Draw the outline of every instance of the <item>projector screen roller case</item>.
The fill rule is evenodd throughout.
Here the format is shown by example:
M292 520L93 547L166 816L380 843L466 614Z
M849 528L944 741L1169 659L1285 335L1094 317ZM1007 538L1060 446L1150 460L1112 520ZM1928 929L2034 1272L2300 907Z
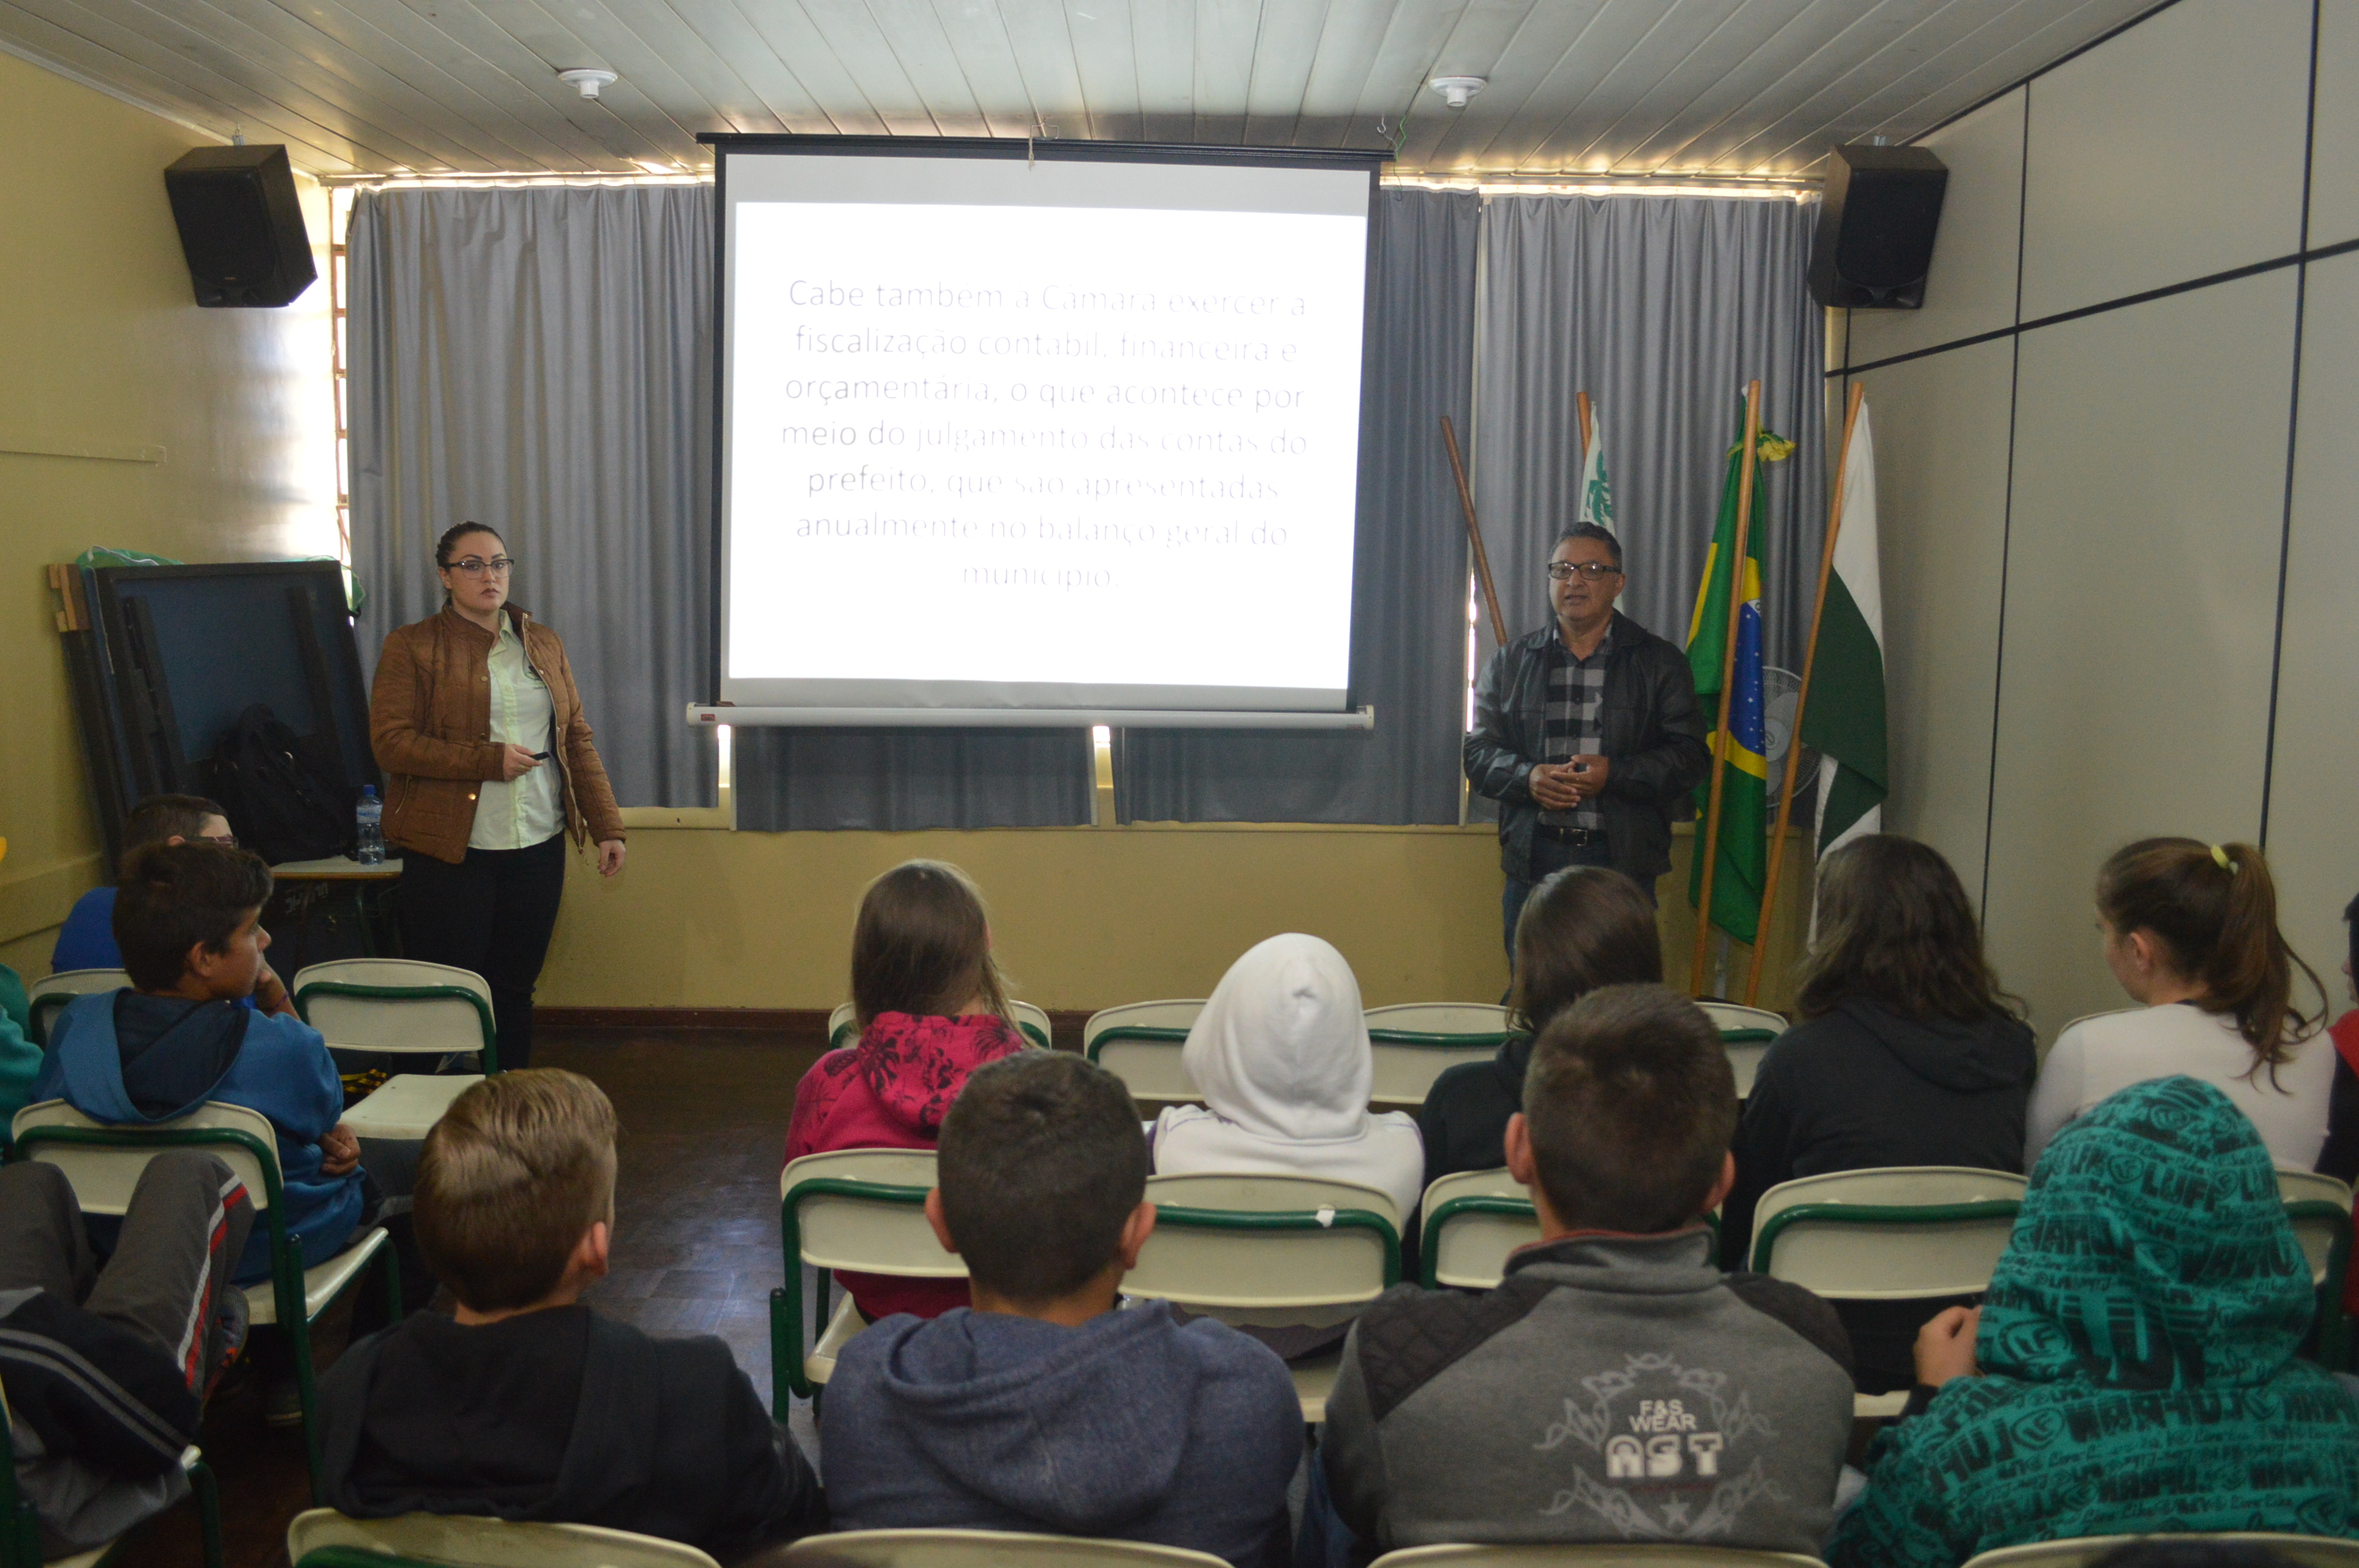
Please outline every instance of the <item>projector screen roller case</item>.
M1371 164L1297 167L1055 157L891 156L860 148L743 149L723 143L723 699L748 706L876 709L878 723L908 708L1336 712L1347 700Z

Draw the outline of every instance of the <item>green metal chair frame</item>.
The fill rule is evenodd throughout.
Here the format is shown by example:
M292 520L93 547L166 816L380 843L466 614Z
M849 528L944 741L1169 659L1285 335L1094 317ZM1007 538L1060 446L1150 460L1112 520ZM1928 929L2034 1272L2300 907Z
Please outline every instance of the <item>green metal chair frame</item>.
M1498 1195L1470 1194L1443 1201L1431 1215L1424 1216L1420 1228L1420 1284L1428 1289L1438 1289L1438 1245L1444 1227L1462 1215L1487 1215L1509 1218L1537 1220L1536 1207L1532 1200Z
M1132 1025L1116 1025L1102 1031L1085 1048L1085 1057L1094 1065L1098 1063L1102 1047L1110 1041L1138 1041L1151 1043L1183 1044L1190 1033L1189 1029L1158 1026Z
M58 1014L84 995L103 994L99 991L53 990L28 995L27 1037L46 1052L49 1033ZM67 974L107 973L123 975L127 983L128 974L121 969L100 968L60 972ZM36 987L44 982L36 980ZM57 979L54 975L44 979Z
M1843 1225L1930 1226L2014 1217L2021 1206L2014 1199L1989 1199L1981 1201L1930 1205L1874 1205L1852 1203L1798 1204L1770 1216L1756 1231L1750 1262L1754 1272L1767 1273L1776 1238L1792 1225L1807 1221Z
M263 1214L270 1238L271 1281L278 1324L291 1341L301 1410L305 1455L314 1501L325 1504L316 1414L316 1390L310 1334L313 1314L308 1314L301 1247L285 1225L283 1182L277 1153L251 1133L236 1128L194 1128L168 1130L141 1129L36 1126L24 1129L9 1156L12 1161L30 1160L33 1150L44 1144L156 1150L184 1147L237 1147L255 1158L264 1176L267 1203ZM404 1316L398 1258L389 1240L376 1247L392 1321ZM347 1292L362 1276L358 1270L342 1289ZM322 1314L336 1298L321 1303Z
M856 1023L847 1022L837 1027L831 1036L828 1044L830 1050L841 1049L857 1039L859 1031ZM1030 1040L1036 1048L1046 1050L1050 1048L1049 1040L1038 1027L1028 1021L1015 1021L1016 1027Z
M780 1232L787 1282L771 1292L770 1333L773 1361L773 1411L784 1411L794 1397L813 1398L821 1386L810 1382L803 1366L806 1352L799 1205L806 1197L834 1196L906 1206L922 1207L929 1188L820 1176L799 1184L780 1201ZM819 1318L826 1318L823 1286Z
M490 1004L475 991L462 986L379 986L333 980L316 980L301 986L291 1000L298 1014L307 1024L310 1022L309 1001L314 996L338 996L365 1000L460 1000L468 1002L477 1013L481 1030L483 1064L486 1076L499 1074L495 1022Z
M12 1436L4 1401L0 1401L0 1568L44 1568L38 1518L31 1505L16 1489ZM223 1568L223 1555L218 1491L212 1471L192 1445L180 1457L199 1511L203 1568ZM95 1563L101 1568L114 1560L129 1539L151 1521L143 1520L102 1551Z
M2323 1199L2296 1199L2283 1205L2288 1222L2320 1219L2333 1220L2333 1234L2323 1281L2317 1286L2315 1315L2315 1355L2320 1365L2336 1370L2349 1370L2354 1349L2350 1320L2342 1310L2348 1271L2353 1228L2351 1215L2338 1205Z

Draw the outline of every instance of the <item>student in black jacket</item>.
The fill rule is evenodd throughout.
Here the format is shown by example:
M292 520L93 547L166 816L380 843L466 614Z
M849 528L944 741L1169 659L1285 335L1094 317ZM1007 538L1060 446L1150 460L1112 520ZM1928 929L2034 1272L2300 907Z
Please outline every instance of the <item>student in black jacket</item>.
M1818 878L1818 939L1806 960L1794 1010L1799 1022L1773 1044L1762 1063L1734 1141L1737 1178L1722 1211L1722 1266L1747 1268L1756 1206L1767 1188L1799 1176L1883 1166L1948 1165L2019 1172L2023 1165L2027 1103L2037 1068L2034 1036L1985 961L1974 914L1952 868L1934 849L1901 836L1870 834L1842 847L1823 861ZM1837 1303L1854 1345L1861 1390L1875 1393L1911 1386L1916 1331L1941 1307L1938 1303Z
M1426 1159L1425 1182L1459 1171L1498 1169L1505 1164L1504 1136L1508 1119L1522 1109L1525 1076L1535 1035L1589 992L1604 985L1661 982L1662 955L1653 906L1638 885L1619 871L1600 867L1571 867L1545 877L1525 904L1516 928L1514 981L1508 1002L1517 1032L1502 1044L1493 1061L1466 1063L1448 1068L1435 1080L1418 1115Z
M543 1068L489 1077L461 1095L426 1140L418 1172L415 1208L418 1244L458 1300L454 1318L424 1312L352 1346L321 1382L325 1500L349 1516L385 1517L417 1511L603 1526L679 1541L728 1562L826 1527L825 1508L812 1467L764 1408L724 1343L712 1336L658 1339L580 1305L582 1290L606 1272L614 1174L614 1115L605 1095L582 1076Z

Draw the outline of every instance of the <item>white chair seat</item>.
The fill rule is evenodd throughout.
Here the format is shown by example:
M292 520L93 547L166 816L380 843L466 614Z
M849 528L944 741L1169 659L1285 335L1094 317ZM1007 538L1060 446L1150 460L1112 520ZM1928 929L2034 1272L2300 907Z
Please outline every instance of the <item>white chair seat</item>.
M315 1317L390 1238L382 1227L373 1227L340 1253L305 1271L306 1318ZM266 1281L245 1287L251 1323L259 1326L277 1323L277 1304L271 1282Z
M1342 1352L1340 1346L1335 1351L1288 1365L1300 1403L1303 1420L1307 1425L1323 1424L1327 1401L1332 1394L1340 1373Z
M839 1303L812 1351L805 1358L805 1376L812 1384L824 1385L832 1377L833 1368L844 1346L869 1326L868 1321L860 1314L848 1292Z
M800 1563L853 1564L860 1568L1144 1568L1162 1563L1177 1568L1226 1568L1222 1559L1189 1549L1137 1542L973 1530L916 1529L839 1532L809 1537L789 1546L777 1561L789 1568Z
M1376 1558L1374 1568L1756 1568L1788 1565L1791 1568L1824 1568L1819 1559L1802 1555L1706 1545L1637 1543L1597 1543L1579 1545L1439 1545L1402 1549Z
M298 1515L289 1524L287 1538L288 1562L299 1565L307 1554L323 1548L339 1547L462 1568L718 1568L711 1556L684 1543L587 1525L510 1521L486 1518L414 1513L388 1519L353 1519L328 1509L312 1509Z
M422 1140L462 1092L483 1080L482 1074L429 1075L405 1074L390 1076L383 1085L343 1112L342 1121L357 1137L393 1140Z
M2359 1563L2359 1541L2257 1532L2223 1532L2185 1536L2174 1534L2156 1537L2118 1536L2069 1539L1995 1549L1971 1558L1965 1568L2083 1568L2117 1548L2141 1539L2195 1540L2263 1547L2302 1568L2352 1568Z
M1490 1289L1501 1282L1506 1260L1519 1248L1542 1238L1529 1192L1502 1167L1491 1170L1452 1173L1438 1178L1427 1187L1420 1206L1424 1242L1422 1251L1436 1285L1462 1289ZM1520 1206L1517 1213L1505 1214L1464 1211L1455 1206L1460 1199L1505 1200Z
M93 1568L114 1550L120 1538L99 1547L66 1557L44 1560L43 1568Z
M1854 1419L1897 1419L1905 1408L1909 1395L1908 1390L1879 1395L1854 1394Z

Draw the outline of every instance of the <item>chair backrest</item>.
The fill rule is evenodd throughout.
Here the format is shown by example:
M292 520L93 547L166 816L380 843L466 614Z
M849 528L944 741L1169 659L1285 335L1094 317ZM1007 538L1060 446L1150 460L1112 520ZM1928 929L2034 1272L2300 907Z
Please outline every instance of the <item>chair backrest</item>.
M1500 1283L1507 1258L1518 1248L1539 1240L1541 1233L1530 1192L1503 1168L1450 1173L1435 1180L1425 1191L1419 1208L1422 1218L1420 1258L1423 1284L1466 1289L1488 1289Z
M1490 1060L1510 1033L1508 1010L1495 1004L1435 1002L1397 1004L1369 1010L1365 1015L1374 1057L1371 1102L1379 1106L1413 1108L1421 1106L1434 1080L1447 1068L1462 1062Z
M1900 1300L1966 1294L1984 1290L2009 1238L2026 1183L2018 1174L1962 1167L1895 1167L1821 1174L1779 1184L1764 1194L1756 1210L1752 1263L1754 1271L1802 1285L1823 1296L1841 1299Z
M790 1162L780 1176L782 1237L786 1257L817 1267L917 1278L965 1278L964 1260L942 1249L922 1211L924 1197L935 1184L936 1158L932 1151L860 1149L810 1154Z
M85 968L55 972L31 983L27 988L29 1037L36 1043L45 1044L57 1015L80 996L121 989L133 984L126 971L119 968Z
M1060 1568L1146 1568L1163 1563L1178 1568L1223 1568L1223 1559L1188 1549L1146 1543L1012 1532L947 1529L912 1529L847 1531L806 1538L788 1548L777 1561L783 1564L851 1563L864 1568L1027 1568L1032 1564L1052 1564Z
M386 1519L354 1519L327 1508L300 1512L289 1524L287 1538L288 1558L298 1568L360 1568L373 1561L436 1565L440 1568L717 1568L712 1557L692 1547L666 1540L593 1526L510 1521L488 1518L414 1513Z
M1720 1032L1736 1082L1736 1094L1740 1099L1748 1097L1760 1065L1771 1042L1789 1026L1782 1015L1762 1009L1718 1001L1698 1002Z
M1299 1176L1201 1173L1149 1177L1146 1197L1158 1206L1158 1225L1122 1289L1131 1296L1169 1300L1238 1321L1285 1323L1342 1319L1400 1279L1399 1216L1388 1194L1357 1184Z
M2359 1541L2262 1532L2172 1533L2164 1539L2179 1541L2200 1541L2264 1548L2304 1568L2359 1568ZM2043 1541L1995 1549L1972 1557L1964 1568L2083 1568L2114 1550L2146 1537L2110 1536Z
M1450 1544L1401 1549L1375 1559L1376 1568L1824 1568L1819 1559L1795 1554L1706 1545L1615 1543L1587 1545L1473 1545Z
M1146 1001L1103 1010L1087 1019L1082 1034L1085 1057L1119 1077L1136 1100L1168 1102L1199 1100L1202 1097L1182 1066L1182 1051L1189 1030L1205 1004L1201 999Z
M1010 1021L1030 1039L1033 1044L1041 1049L1052 1049L1052 1029L1049 1016L1045 1010L1027 1002L1013 1000L1009 1001ZM853 1002L846 1001L832 1009L827 1023L828 1048L838 1049L853 1044L857 1034L856 1009Z
M140 1174L153 1155L171 1147L200 1147L223 1161L245 1185L257 1213L267 1212L279 1204L280 1176L276 1134L267 1119L253 1109L209 1101L188 1115L169 1121L136 1127L116 1127L95 1121L60 1098L27 1106L13 1119L12 1130L18 1156L57 1165L65 1172L83 1213L120 1216L126 1211Z
M492 996L487 983L478 974L455 967L405 959L357 957L308 965L295 975L289 988L296 1011L334 1047L378 1052L443 1054L483 1051L489 1065L496 1050Z
M2314 1285L2323 1286L2347 1256L2352 1231L2353 1188L2331 1175L2282 1168L2276 1174L2289 1222L2310 1267Z

